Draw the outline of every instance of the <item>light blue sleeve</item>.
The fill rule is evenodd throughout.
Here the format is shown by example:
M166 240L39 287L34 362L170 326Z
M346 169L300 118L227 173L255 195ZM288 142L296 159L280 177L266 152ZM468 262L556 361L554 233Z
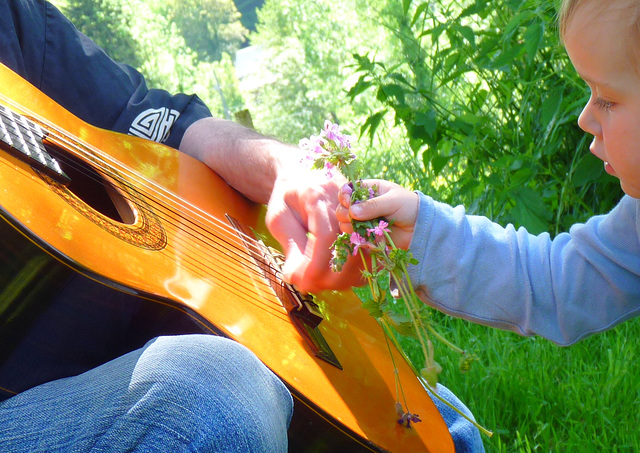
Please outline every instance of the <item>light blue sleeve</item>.
M484 217L466 215L464 207L453 208L420 194L419 216L410 249L420 264L410 267L410 277L420 296L426 303L448 314L475 322L528 335L537 334L562 345L569 345L591 334L605 330L629 318L640 315L640 200L625 196L609 214L593 217L584 224L574 225L568 233L562 233L552 240L547 233L535 236L521 228L517 230L510 224L505 228Z

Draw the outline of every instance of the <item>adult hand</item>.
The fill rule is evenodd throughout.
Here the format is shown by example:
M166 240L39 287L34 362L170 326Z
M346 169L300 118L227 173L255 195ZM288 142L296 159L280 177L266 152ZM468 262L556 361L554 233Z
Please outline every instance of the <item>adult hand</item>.
M378 189L378 196L356 204L350 204L350 191L342 189L339 192L339 205L336 211L336 215L341 231L349 233L354 232L351 223L352 219L363 221L384 217L394 222L391 228L391 236L397 248L408 249L412 238L417 217L419 198L416 193L408 190L397 184L384 180L364 180L364 185L370 187L376 185Z
M303 292L315 293L328 289L345 289L363 284L360 271L360 258L351 256L340 273L332 271L330 265L332 254L330 248L340 232L336 214L339 189L346 181L340 174L328 180L324 172L304 169L299 166L281 170L274 186L268 206L266 224L276 240L282 245L286 260L283 269L284 279Z
M179 149L202 161L215 171L229 184L255 202L268 204L266 223L273 236L282 245L285 256L284 278L303 292L317 292L327 289L344 289L360 284L359 260L355 257L348 262L339 274L330 269L331 252L330 248L339 233L335 212L338 202L338 189L345 181L341 176L328 180L324 172L309 170L300 163L302 154L298 148L278 142L230 121L207 118L195 123L186 131Z

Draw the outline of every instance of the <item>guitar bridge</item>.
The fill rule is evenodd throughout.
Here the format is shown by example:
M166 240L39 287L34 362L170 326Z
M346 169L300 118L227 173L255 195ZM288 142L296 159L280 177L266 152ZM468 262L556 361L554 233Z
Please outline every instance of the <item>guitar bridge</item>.
M338 368L343 369L340 363L321 333L318 327L324 318L318 306L310 295L304 295L299 292L290 284L283 280L281 271L284 260L284 256L277 250L264 244L264 242L257 239L251 231L235 219L227 214L226 217L237 233L245 247L256 263L285 309L288 313L293 324L316 356Z

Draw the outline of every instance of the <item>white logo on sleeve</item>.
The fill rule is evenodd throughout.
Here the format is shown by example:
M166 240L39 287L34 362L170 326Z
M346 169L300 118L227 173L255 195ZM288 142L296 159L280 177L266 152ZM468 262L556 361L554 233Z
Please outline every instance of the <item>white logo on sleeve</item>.
M163 142L167 139L171 128L180 115L178 111L162 107L161 108L145 110L136 117L129 129L129 134L144 138L158 142Z

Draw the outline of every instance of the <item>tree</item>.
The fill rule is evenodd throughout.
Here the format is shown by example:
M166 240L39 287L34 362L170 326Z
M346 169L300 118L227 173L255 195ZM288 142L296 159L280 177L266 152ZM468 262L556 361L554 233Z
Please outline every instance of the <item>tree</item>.
M348 102L345 96L346 83L352 72L350 66L354 64L352 53L360 49L364 43L374 42L384 48L385 32L375 28L367 21L369 16L358 8L368 8L367 3L356 0L346 0L339 2L327 0L308 1L300 0L266 0L264 5L258 12L257 32L251 35L251 43L261 49L264 62L251 77L252 91L245 96L248 102L258 129L288 142L297 143L299 139L317 132L326 119L341 123L348 130L354 130L353 125L359 121L355 117L369 109L370 98L363 97L352 103ZM359 18L357 25L354 24L354 16Z
M128 7L128 3L117 0L67 0L66 5L62 5L62 10L78 29L92 39L99 45L114 59L137 68L142 65L143 59L140 55L138 43L132 34L129 26L132 16L132 12Z
M256 31L256 25L258 20L257 15L257 10L261 8L264 3L264 0L235 0L235 4L238 10L241 14L241 21L244 27L251 31Z
M167 18L176 25L179 31L184 38L185 42L198 56L201 60L211 62L220 60L223 53L227 53L233 57L235 53L246 40L249 32L240 21L240 15L232 0L172 0L167 3Z

